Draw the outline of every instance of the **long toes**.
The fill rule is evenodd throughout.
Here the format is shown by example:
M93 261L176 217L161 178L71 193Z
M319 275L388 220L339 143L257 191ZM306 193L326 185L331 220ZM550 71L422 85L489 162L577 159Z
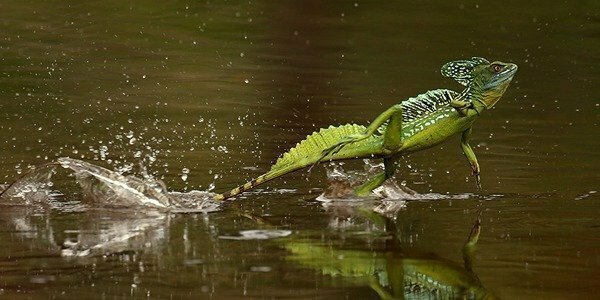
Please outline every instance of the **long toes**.
M330 155L334 149L327 149L323 151L319 160L319 161L324 159L326 157Z
M331 150L328 154L328 155L332 155L336 154L339 150L339 145L337 146Z
M341 143L334 145L326 149L322 152L322 158L323 158L330 155L337 153L342 145L342 143Z
M341 144L337 146L336 146L330 154L330 155L334 155L338 153L345 145L346 144Z
M337 146L338 145L334 145L334 146L329 147L322 151L322 158L330 154Z

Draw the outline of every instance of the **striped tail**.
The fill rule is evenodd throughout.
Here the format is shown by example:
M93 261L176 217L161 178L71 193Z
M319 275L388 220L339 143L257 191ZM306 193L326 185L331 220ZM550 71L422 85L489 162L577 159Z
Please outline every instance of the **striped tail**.
M221 201L240 194L270 180L314 164L320 159L324 150L335 145L345 137L352 134L363 133L366 129L363 125L347 124L336 127L332 126L313 133L287 152L283 154L271 168L270 171L226 193L214 195L214 200ZM373 143L381 143L381 138L374 136L348 146L344 148L337 153L330 157L326 157L323 161L367 157L373 155Z
M290 172L295 171L293 170L284 173L276 172L280 174L275 174L275 172L269 172L262 175L250 181L227 192L221 194L217 194L212 198L216 201L222 201L228 198L230 198L238 195L257 186L275 178ZM301 166L295 170L302 168Z

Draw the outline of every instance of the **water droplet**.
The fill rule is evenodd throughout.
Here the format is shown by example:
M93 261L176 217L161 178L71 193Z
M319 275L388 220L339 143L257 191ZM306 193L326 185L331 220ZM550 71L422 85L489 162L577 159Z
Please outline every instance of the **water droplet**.
M190 172L191 171L187 168L184 168L180 171L182 172L182 176L181 177L182 181L187 181L188 175Z

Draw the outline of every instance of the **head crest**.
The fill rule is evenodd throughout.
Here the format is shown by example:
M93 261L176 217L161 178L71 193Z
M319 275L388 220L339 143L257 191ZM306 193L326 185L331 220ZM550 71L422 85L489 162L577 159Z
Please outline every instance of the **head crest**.
M490 62L484 58L478 57L474 57L469 60L460 60L447 63L441 67L441 72L443 76L453 78L462 85L466 86L472 81L473 77L472 72L475 67L482 64L489 64Z

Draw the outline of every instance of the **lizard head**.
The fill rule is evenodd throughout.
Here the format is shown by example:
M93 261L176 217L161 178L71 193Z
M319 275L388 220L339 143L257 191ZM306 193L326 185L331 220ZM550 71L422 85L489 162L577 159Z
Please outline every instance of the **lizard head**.
M487 108L491 108L498 101L505 91L512 79L518 69L516 64L497 61L491 62L483 58L474 57L469 60L462 60L450 62L444 65L441 71L444 76L453 78L467 87L465 91L469 100L478 100Z

